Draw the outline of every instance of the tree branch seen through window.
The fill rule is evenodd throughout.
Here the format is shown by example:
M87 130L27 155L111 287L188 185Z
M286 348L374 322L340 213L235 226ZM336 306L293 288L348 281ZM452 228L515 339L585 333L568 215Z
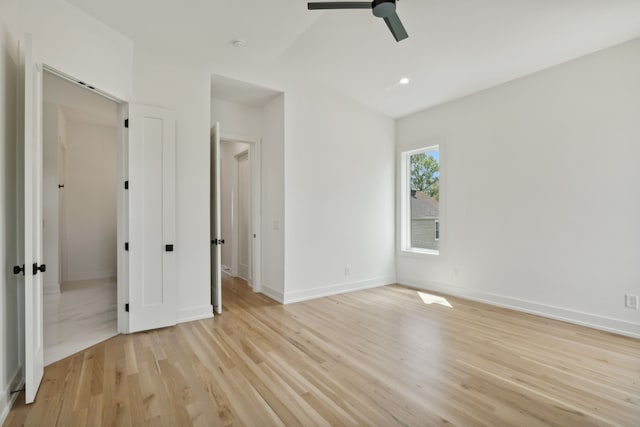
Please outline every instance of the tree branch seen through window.
M428 195L434 199L439 201L439 166L438 151L427 152L411 155L410 161L411 190L419 191Z

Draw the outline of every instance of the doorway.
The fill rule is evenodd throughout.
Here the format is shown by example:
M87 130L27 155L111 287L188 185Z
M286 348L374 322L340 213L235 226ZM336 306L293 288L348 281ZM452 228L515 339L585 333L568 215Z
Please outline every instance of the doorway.
M121 104L45 66L43 77L43 202L44 224L43 235L44 257L48 264L43 276L44 364L47 365L118 334L118 241L120 204L118 186L121 179L121 133L118 128Z
M251 192L250 171L249 152L248 148L235 156L235 182L237 190L235 199L237 200L233 215L232 224L235 248L234 250L237 267L237 276L252 284L252 255L251 240L252 232L251 203Z
M251 285L253 281L252 249L253 223L251 207L252 203L252 193L250 155L250 144L236 141L222 140L220 146L220 188L221 220L221 235L225 237L225 242L221 247L221 264L222 272L233 277L240 277Z
M260 139L235 135L225 135L221 130L218 122L214 127L211 151L211 241L212 245L211 256L211 297L215 312L222 313L221 274L243 278L255 292L260 292L260 240L259 236L260 226Z

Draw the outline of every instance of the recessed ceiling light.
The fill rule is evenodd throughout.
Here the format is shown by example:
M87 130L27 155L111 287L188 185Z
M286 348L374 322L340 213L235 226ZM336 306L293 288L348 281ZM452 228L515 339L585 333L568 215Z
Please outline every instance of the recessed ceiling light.
M402 85L407 85L410 81L410 79L406 77L402 78L401 78L399 82Z
M243 47L245 44L245 40L241 39L236 39L232 41L233 46L237 48Z

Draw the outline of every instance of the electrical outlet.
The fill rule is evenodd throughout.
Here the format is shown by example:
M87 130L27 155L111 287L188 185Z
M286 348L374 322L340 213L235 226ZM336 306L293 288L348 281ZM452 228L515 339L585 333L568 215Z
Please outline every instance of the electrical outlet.
M625 294L625 306L628 308L634 309L638 309L638 296L636 295L631 295L627 294L626 296Z
M348 264L346 267L345 265L344 272L345 276L349 276L350 274L350 267Z

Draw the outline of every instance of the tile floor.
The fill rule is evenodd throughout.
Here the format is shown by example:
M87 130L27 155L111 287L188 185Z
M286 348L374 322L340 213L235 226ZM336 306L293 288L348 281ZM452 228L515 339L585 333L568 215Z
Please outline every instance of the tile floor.
M71 282L62 284L60 293L44 294L44 361L46 366L107 339L117 335L117 295L116 280L113 278Z

